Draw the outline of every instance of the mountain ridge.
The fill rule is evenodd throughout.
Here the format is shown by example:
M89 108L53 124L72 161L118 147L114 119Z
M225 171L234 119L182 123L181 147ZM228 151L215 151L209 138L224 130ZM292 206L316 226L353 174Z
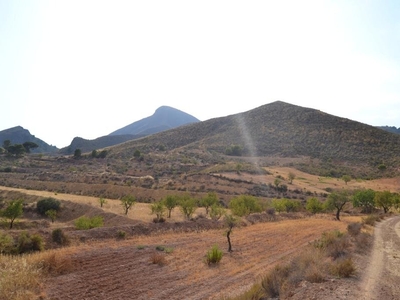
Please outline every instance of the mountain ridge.
M33 153L55 153L59 150L57 147L47 144L47 143L31 134L29 131L21 126L16 126L0 131L0 146L2 146L5 140L10 140L12 144L22 144L26 142L33 142L37 144L38 148L30 150Z
M204 151L214 151L223 155L226 149L232 145L237 145L243 148L243 155L256 157L269 156L296 157L305 156L325 161L344 162L354 165L367 165L374 168L382 164L395 168L400 166L397 154L400 152L400 136L387 132L372 126L348 119L339 117L314 109L293 105L280 101L276 101L248 111L224 117L216 118L155 134L134 141L130 141L121 146L113 148L114 156L129 157L135 148L145 151L147 149L156 149L158 145L162 144L169 150L178 149L200 149Z

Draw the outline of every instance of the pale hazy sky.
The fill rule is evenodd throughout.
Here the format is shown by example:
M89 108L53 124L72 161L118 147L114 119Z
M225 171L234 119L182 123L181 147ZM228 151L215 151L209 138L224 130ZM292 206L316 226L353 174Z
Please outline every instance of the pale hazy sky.
M400 127L400 0L355 1L351 0L318 1L237 1L231 0L173 1L114 1L0 0L0 131L20 124L37 137L60 148L68 145L76 135L88 139L97 138L150 115L160 106L167 105L191 114L201 120L243 112L277 100L312 108L372 125L387 125Z

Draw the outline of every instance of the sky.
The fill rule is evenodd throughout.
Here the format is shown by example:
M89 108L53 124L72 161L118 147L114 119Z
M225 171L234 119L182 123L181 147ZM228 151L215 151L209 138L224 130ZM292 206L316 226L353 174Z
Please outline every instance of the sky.
M247 111L278 100L310 108L375 126L400 126L400 1L379 0L255 1L216 0L188 1L163 0L159 1L42 0L0 0L0 131L20 125L37 137L60 148L69 145L74 137L93 139L106 135L120 128L153 114L158 107L167 105L191 114L202 121Z

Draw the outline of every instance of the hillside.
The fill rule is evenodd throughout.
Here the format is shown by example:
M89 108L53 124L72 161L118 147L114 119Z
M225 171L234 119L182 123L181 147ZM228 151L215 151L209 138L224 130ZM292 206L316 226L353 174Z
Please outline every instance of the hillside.
M112 156L124 158L131 157L134 150L139 149L143 152L149 152L155 149L161 144L168 150L179 148L190 150L199 149L206 152L213 152L224 154L227 148L233 145L238 145L243 149L242 156L261 157L271 156L290 157L311 157L313 161L328 164L335 169L340 163L347 167L357 168L365 166L368 170L363 171L362 177L377 176L379 166L381 171L386 167L393 172L397 172L397 168L400 164L398 154L400 150L400 136L382 130L365 124L338 117L313 109L293 105L279 101L245 112L189 125L126 143L122 146L113 147ZM309 171L316 172L318 170L311 170L309 166L301 166ZM333 171L332 176L340 175Z
M98 150L107 147L115 145L131 140L144 136L145 135L117 135L113 136L104 136L97 138L93 140L84 139L80 137L75 137L69 146L64 148L60 149L59 154L74 154L75 149L79 149L83 152L89 152L93 150Z
M54 153L58 151L57 147L48 144L41 139L37 138L33 135L27 130L20 126L16 126L2 131L0 131L0 145L3 145L4 140L10 140L12 144L22 144L25 142L33 142L37 144L38 148L32 150L32 153Z
M123 135L127 134L136 135L147 135L163 131L181 126L187 124L200 122L198 119L186 113L174 108L166 106L162 106L157 109L153 115L140 120L133 123L117 130L109 134L112 135Z

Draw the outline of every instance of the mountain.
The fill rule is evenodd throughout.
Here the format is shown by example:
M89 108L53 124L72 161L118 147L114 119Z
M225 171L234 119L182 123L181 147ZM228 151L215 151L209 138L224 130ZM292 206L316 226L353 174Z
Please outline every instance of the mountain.
M198 122L200 121L198 119L188 114L174 108L166 106L162 106L157 109L153 115L140 120L115 131L108 135L91 140L84 139L80 137L75 137L69 146L63 148L58 152L61 154L73 154L76 149L79 149L83 152L88 152L119 144L155 133L178 127L187 124Z
M350 166L354 169L358 168L360 176L367 177L381 169L390 168L394 173L400 165L400 136L390 133L369 125L331 115L314 109L301 107L283 102L277 101L246 112L210 120L181 127L146 137L141 139L128 142L123 145L114 147L112 155L116 157L131 157L134 149L139 149L143 152L155 149L161 144L168 150L179 148L188 150L193 149L224 154L227 148L236 145L243 149L242 155L256 157L276 156L285 157L309 157L315 162L319 161L324 162L334 169L340 164ZM365 174L360 169L368 169ZM335 170L331 175L338 175Z
M89 152L93 150L96 150L115 145L131 140L145 136L143 135L116 135L114 136L104 136L91 140L84 139L80 137L75 137L69 146L63 148L59 150L59 154L73 154L76 149L80 149L83 152Z
M199 122L199 120L191 115L174 108L167 106L162 106L157 109L153 115L140 120L133 123L117 130L109 134L112 135L122 135L126 134L137 135L148 135L171 129L184 125Z
M12 144L22 144L26 142L33 142L37 144L38 148L30 150L33 153L54 153L58 151L57 147L49 145L42 140L37 138L33 135L31 135L29 131L20 126L16 126L2 131L0 131L0 145L4 145L3 144L5 140L10 140Z
M400 127L398 128L397 128L394 126L379 126L378 128L385 130L385 131L397 134L400 134Z

